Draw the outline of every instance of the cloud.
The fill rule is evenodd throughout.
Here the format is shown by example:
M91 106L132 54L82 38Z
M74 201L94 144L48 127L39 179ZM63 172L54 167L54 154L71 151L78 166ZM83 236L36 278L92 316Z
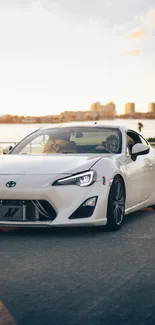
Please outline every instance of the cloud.
M0 0L0 7L8 8L17 9L24 11L32 10L30 9L37 3L42 6L43 9L64 19L72 23L79 23L84 22L85 24L94 19L99 21L103 20L107 22L111 26L123 25L124 27L132 21L137 16L139 20L139 15L144 17L144 13L148 12L148 16L146 18L146 23L149 24L154 25L154 13L155 9L149 11L149 7L154 6L154 0L128 0L124 1L120 0L95 0L56 0Z
M145 32L144 28L142 28L140 29L130 33L128 37L130 39L137 39L138 37L138 39L144 36Z
M115 25L124 24L132 20L137 12L143 12L148 10L148 6L150 6L154 0L125 0L127 1L119 0L95 0L97 1L91 0L0 0L0 6L26 10L31 8L36 1L46 10L54 14L62 16L66 19L71 20L76 20L77 23L83 21L87 22L90 18L101 19L107 19L110 25Z
M119 0L95 0L97 1L91 0L38 0L45 9L52 12L55 8L59 8L58 12L68 15L72 15L78 19L84 19L86 20L91 17L95 18L99 18L108 19L109 23L113 25L124 24L128 23L134 19L135 15L142 13L148 12L149 8L154 7L154 0L125 0L127 1ZM34 0L27 0L32 2Z
M121 56L136 56L140 54L140 50L134 49L136 50L132 50L121 54Z
M21 8L19 9L25 8L23 9L31 8L34 2L37 2L37 0L21 0L23 1L15 0L0 0L0 5L1 7L5 7L10 8L8 7L15 8Z
M144 22L145 26L150 29L155 28L155 8L151 8L153 9L149 10L145 17Z
M150 53L155 50L154 49L155 45L153 33L155 28L155 7L152 7L152 9L148 10L144 13L137 16L132 23L129 34L128 35L128 40L132 40L132 48L121 55L126 56L135 56L139 55L141 51L146 55L146 53ZM136 28L134 28L134 24L135 25L139 26ZM139 48L139 50L134 50L134 48Z
M128 39L139 39L143 37L145 33L146 34L147 34L152 31L155 27L155 7L152 7L152 9L146 10L144 14L144 11L142 15L142 12L135 16L131 24L130 25L130 31L128 35ZM135 26L136 25L139 27L135 28Z

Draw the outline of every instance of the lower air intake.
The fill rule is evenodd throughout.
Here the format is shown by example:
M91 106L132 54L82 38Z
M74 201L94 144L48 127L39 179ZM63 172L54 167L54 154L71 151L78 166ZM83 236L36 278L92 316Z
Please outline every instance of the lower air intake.
M56 217L57 215L55 210L47 201L43 200L0 200L0 221L49 221L53 221Z

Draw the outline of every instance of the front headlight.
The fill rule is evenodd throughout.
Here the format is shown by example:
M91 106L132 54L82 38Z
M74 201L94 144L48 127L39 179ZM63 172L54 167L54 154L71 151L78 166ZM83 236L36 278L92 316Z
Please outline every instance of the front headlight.
M91 170L92 171L82 172L82 173L60 179L56 181L52 184L53 186L64 185L75 185L83 187L89 186L94 183L96 179L96 175L95 171Z

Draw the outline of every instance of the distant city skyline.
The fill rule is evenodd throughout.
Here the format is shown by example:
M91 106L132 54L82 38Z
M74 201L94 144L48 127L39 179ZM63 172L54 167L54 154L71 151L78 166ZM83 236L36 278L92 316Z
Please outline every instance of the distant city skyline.
M18 0L0 0L0 27L1 31L0 54L0 114L35 115L58 114L66 110L89 110L91 103L98 101L104 104L111 101L115 103L118 114L123 114L125 102L134 102L136 106L136 111L148 112L148 102L155 102L155 5L154 0L104 0L77 0L73 1L61 0L22 0L20 5Z
M61 111L57 114L56 112L47 114L43 113L39 115L40 114L31 114L10 114L12 113L5 114L1 114L0 112L0 118L12 116L24 117L29 116L30 118L36 116L34 117L58 116L60 113L61 117L63 115L69 118L72 114L73 113L81 114L85 113L89 115L89 112L94 112L103 114L107 117L121 116L126 115L132 115L140 113L141 114L145 114L151 113L155 116L155 102L148 102L147 109L143 111L138 110L136 107L136 103L132 102L128 102L124 104L124 108L123 112L120 113L117 109L116 103L112 101L105 103L100 103L99 101L92 103L91 104L89 108L90 109L80 110L73 110L75 109Z

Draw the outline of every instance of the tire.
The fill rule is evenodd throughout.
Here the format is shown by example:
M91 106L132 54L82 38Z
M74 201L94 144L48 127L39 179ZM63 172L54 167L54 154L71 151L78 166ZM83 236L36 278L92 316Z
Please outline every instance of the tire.
M107 228L110 230L115 231L119 230L122 226L124 220L125 208L125 194L124 185L122 180L120 176L116 176L114 179L110 189L108 201L107 212Z

